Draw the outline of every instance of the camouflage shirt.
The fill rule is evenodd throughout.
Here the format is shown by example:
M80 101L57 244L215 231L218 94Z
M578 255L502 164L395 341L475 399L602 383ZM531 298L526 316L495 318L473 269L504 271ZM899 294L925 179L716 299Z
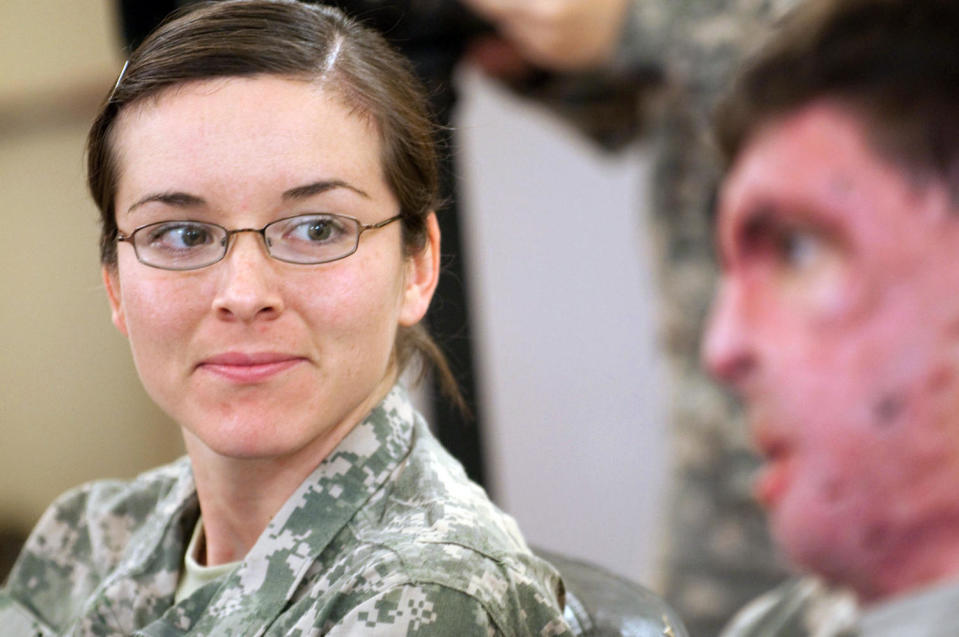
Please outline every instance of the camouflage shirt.
M759 598L743 609L723 632L722 637L953 637L959 633L959 582L954 580L893 598L860 610L851 594L830 589L814 578L808 577L789 582Z
M245 636L336 635L570 635L561 610L561 583L554 569L530 553L513 520L495 507L480 488L467 480L460 466L437 443L401 387L396 387L287 500L238 567L174 605L174 596L189 538L200 513L190 462L185 458L126 482L95 482L64 495L46 512L27 543L0 597L0 635L39 635Z

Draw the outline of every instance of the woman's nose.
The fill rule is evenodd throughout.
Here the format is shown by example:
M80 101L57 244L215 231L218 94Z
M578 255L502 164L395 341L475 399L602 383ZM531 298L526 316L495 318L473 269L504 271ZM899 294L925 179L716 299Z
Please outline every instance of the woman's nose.
M735 283L724 279L721 283L710 312L701 354L703 364L709 373L718 380L733 387L741 387L756 369L758 361L752 342L752 335L745 317L742 289Z
M277 262L270 257L262 240L256 233L240 233L235 235L224 259L218 264L221 278L213 304L214 311L223 319L247 322L277 318L284 308L276 267Z

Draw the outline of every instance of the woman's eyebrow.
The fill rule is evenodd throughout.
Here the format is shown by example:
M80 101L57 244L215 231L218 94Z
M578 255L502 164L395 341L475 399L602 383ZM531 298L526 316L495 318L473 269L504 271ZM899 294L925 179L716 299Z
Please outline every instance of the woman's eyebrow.
M147 203L156 202L176 207L184 208L191 207L198 207L207 203L202 198L188 193L180 192L166 192L150 194L142 198L130 206L127 211L129 214L137 208Z
M298 186L285 191L282 196L283 200L302 199L328 191L337 188L345 188L353 191L365 198L369 199L369 195L364 191L344 181L337 179L321 180L308 184L302 186Z
M369 195L364 191L344 181L337 179L322 180L289 189L283 192L282 199L287 200L304 199L337 188L346 188L368 199ZM137 201L128 208L128 214L144 204L156 202L180 208L197 207L207 204L205 200L198 196L183 192L175 191L149 194Z

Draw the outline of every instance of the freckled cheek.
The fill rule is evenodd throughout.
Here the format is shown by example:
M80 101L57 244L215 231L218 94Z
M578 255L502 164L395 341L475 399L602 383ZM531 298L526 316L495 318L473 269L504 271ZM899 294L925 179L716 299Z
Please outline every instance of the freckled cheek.
M395 292L384 280L367 277L342 277L335 280L330 279L321 285L305 287L287 292L296 295L291 301L316 334L341 340L367 340L377 333L395 328L396 300Z
M160 280L140 279L122 284L123 296L123 306L130 335L131 343L135 350L140 346L155 342L162 347L175 348L182 335L190 333L208 312L211 306L212 293L207 286L195 281Z

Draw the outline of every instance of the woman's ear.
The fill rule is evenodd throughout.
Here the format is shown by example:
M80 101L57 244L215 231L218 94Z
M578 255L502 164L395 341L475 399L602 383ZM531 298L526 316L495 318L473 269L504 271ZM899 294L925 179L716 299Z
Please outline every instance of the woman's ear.
M102 278L106 289L112 313L112 321L115 326L124 336L128 335L124 314L120 297L120 290L117 266L104 265L101 269Z
M435 212L430 212L426 218L427 238L426 244L420 252L411 256L408 261L408 268L403 300L399 316L399 324L405 326L412 326L421 320L427 311L438 281L439 273L440 243L440 232Z

